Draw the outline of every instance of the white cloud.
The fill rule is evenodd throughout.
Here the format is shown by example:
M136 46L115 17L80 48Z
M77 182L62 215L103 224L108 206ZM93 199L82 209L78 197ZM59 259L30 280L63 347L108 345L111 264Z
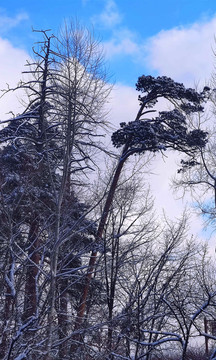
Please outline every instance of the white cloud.
M107 0L105 5L105 9L98 15L93 16L92 18L92 22L108 28L112 28L118 24L121 23L122 17L122 16L118 10L118 8L114 0Z
M27 13L25 12L21 12L16 15L17 16L11 17L7 16L1 9L0 11L0 33L3 34L7 33L10 29L15 27L21 23L23 21L28 19L29 17Z
M133 57L136 57L140 52L140 48L139 44L135 41L135 34L130 31L126 29L122 29L120 30L115 32L111 40L108 41L103 43L104 49L105 49L106 57L109 59L117 55L129 55Z
M21 73L24 69L24 66L29 56L25 51L18 48L13 47L13 45L7 40L0 38L0 67L1 71L0 86L0 90L6 89L8 83L12 87L16 86L18 82L21 78ZM3 97L0 102L1 103L0 110L0 116L1 120L9 117L5 114L10 111L19 112L20 104L16 93L10 93Z
M123 85L119 83L114 86L110 98L109 106L110 110L109 115L109 120L112 125L118 130L120 122L126 122L134 120L138 111L139 104L138 99L138 92L132 87Z
M166 31L162 31L148 40L145 45L146 61L149 67L156 71L160 74L170 76L176 80L192 85L196 82L208 80L213 69L213 55L212 48L214 48L214 35L216 31L216 17L207 22L194 23L189 27L174 28Z
M213 70L213 66L214 58L212 49L215 48L214 36L216 31L216 16L208 21L196 22L190 26L175 28L168 30L163 30L151 37L146 39L140 39L137 33L133 32L126 28L115 28L109 41L104 42L104 46L108 59L118 56L130 56L131 60L142 68L146 68L149 73L153 73L157 72L160 75L166 75L172 77L174 80L182 82L186 85L193 86L195 83L208 81Z

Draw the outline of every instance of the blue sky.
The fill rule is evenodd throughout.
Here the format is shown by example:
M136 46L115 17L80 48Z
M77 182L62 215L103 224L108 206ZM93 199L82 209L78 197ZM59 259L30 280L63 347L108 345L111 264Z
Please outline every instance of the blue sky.
M133 86L140 75L145 74L162 74L174 77L176 74L176 80L189 81L199 81L201 77L200 73L203 65L200 60L195 66L198 70L191 73L189 66L183 71L174 71L173 67L182 67L186 61L190 64L190 59L200 46L200 52L206 52L206 39L208 35L208 55L206 59L208 69L210 69L211 46L214 47L214 27L216 29L216 0L102 0L41 0L35 1L19 0L1 1L0 12L0 37L9 40L12 45L29 52L34 42L38 40L38 36L32 33L31 28L40 29L51 29L55 34L65 19L70 18L76 18L83 24L94 27L95 34L100 38L105 47L110 71L115 81L126 85ZM206 70L202 78L209 76L209 71ZM164 65L168 62L169 69ZM178 50L182 55L178 57ZM192 44L189 43L190 35ZM199 45L199 40L204 42ZM202 38L199 39L199 32ZM190 55L194 48L194 53Z

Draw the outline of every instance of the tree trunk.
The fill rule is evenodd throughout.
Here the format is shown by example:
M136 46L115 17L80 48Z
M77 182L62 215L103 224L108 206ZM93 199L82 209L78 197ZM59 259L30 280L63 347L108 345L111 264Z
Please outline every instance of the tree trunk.
M67 354L67 347L66 342L62 342L67 335L68 327L68 316L67 311L68 313L67 305L68 307L67 292L67 286L68 282L67 279L62 279L59 291L59 299L58 320L58 332L59 340L61 341L59 347L59 360L65 359L63 358L68 355Z
M10 334L9 336L8 332L10 329L9 323L12 316L15 293L13 293L13 289L9 286L8 282L6 282L5 291L5 300L2 321L3 319L2 334L2 340L0 346L0 352L1 356L6 354L10 339ZM13 258L10 253L9 260L9 267L8 271L6 275L11 281L11 277L10 275L12 271L13 263Z
M32 316L36 315L37 309L37 282L38 268L40 259L39 248L40 244L39 235L39 222L35 219L30 226L28 244L29 242L29 246L28 255L29 263L26 269L26 280L25 289L24 312L24 316L23 316L25 320Z
M113 178L108 194L104 207L101 218L96 235L96 242L100 241L102 237L104 229L110 208L114 197L118 182L125 160L128 158L123 156L126 153L127 147L125 147L122 154L121 158L120 158L116 169ZM94 273L95 265L97 258L97 251L93 250L89 261L88 270L85 281L84 289L82 295L77 313L77 316L75 322L74 331L80 329L83 319L86 307L86 303L90 284L93 273Z

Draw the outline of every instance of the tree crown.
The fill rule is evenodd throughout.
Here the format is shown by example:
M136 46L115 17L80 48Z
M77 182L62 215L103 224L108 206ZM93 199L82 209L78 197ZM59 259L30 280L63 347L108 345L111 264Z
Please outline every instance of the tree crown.
M142 75L138 80L136 85L136 89L144 94L143 96L139 95L140 107L136 119L128 123L120 123L120 129L114 132L112 136L113 145L118 148L125 144L127 148L127 156L133 153L141 153L148 150L154 152L168 149L169 148L187 153L194 154L199 147L204 147L207 141L207 133L199 129L189 131L186 121L186 115L192 113L202 111L204 109L202 105L206 100L210 89L206 87L200 93L193 89L189 88L185 88L183 84L175 82L172 79L165 76L155 78L151 76L146 76ZM167 99L171 103L175 105L175 108L169 111L161 111L158 116L147 119L142 119L143 115L157 110L145 110L153 107L157 103L159 98Z

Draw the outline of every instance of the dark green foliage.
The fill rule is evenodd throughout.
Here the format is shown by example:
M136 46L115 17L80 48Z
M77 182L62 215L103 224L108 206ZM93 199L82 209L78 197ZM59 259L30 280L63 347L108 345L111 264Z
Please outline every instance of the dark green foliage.
M207 133L199 129L189 131L183 109L186 114L203 110L201 103L205 101L206 95L208 88L201 93L196 92L193 88L186 89L183 84L177 83L170 78L164 77L141 76L136 85L137 89L146 95L139 96L140 104L140 109L135 121L120 124L120 129L113 133L112 140L114 147L120 147L126 144L128 155L135 153L142 153L146 151L150 151L154 152L164 150L171 148L185 153L194 154L198 148L205 147L207 140ZM173 101L181 101L181 104L175 103L179 106L170 111L164 111L160 112L158 117L147 119L142 119L142 116L148 113L145 109L151 108L157 102L160 97Z
M172 148L176 150L187 152L189 150L192 152L196 151L197 147L204 147L207 141L207 133L199 129L191 131L187 131L187 126L185 120L185 118L182 113L175 109L173 111L160 113L159 117L151 120L141 121L143 120L137 120L132 122L119 124L122 128L113 133L112 140L114 146L119 147L126 144L136 153L141 153L147 151L151 151L155 152L161 150L165 150L168 148Z
M158 98L161 97L169 99L181 100L189 102L193 107L193 111L198 111L202 110L201 103L206 97L210 89L207 87L204 88L203 92L199 93L191 88L187 88L181 83L176 82L170 78L165 76L160 76L156 78L151 76L147 76L143 75L144 76L139 77L135 88L145 94L144 96L139 96L139 99L141 102L150 103L153 101L157 101Z

